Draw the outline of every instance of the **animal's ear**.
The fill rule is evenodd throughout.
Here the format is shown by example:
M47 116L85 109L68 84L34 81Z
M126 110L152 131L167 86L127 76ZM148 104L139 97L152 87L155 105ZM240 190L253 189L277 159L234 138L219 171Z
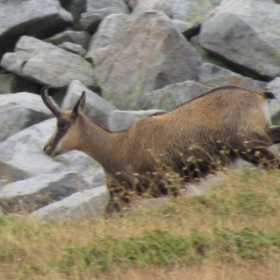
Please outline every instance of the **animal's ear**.
M86 95L84 90L76 104L75 105L72 111L72 114L76 117L83 113L85 108Z

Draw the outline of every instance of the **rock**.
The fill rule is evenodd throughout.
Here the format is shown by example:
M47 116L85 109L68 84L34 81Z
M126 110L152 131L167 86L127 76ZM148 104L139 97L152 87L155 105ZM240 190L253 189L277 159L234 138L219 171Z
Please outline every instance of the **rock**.
M0 74L0 94L13 93L24 92L35 93L39 93L41 86L33 82L24 79L12 73L3 73L5 74Z
M94 64L95 58L96 55L97 57L99 52L100 52L102 56L102 52L106 51L108 47L119 32L120 32L129 16L125 14L121 13L117 13L119 14L112 14L106 17L100 24L97 31L92 38L90 46L86 55L85 58Z
M205 50L199 43L199 35L197 35L190 38L190 40L191 45L192 45L200 56L202 62L214 64L223 68L227 68L230 66L224 63L226 62L223 61L213 54Z
M169 111L189 101L194 98L199 96L209 91L211 88L198 83L193 81L187 81L182 83L177 83L167 86L162 89L154 91L153 92L144 94L138 98L135 103L132 104L132 107L139 107L143 109L160 108L158 109Z
M118 13L128 14L129 12L128 8L124 2L123 0L101 0L103 1L97 0L88 0L87 3L87 12L84 14L82 14L81 21L82 26L87 30L92 33L95 31L98 25L103 19L109 15L114 14L120 14Z
M193 80L197 79L200 63L200 59L198 55L189 43L180 33L174 25L171 20L161 13L155 12L142 13L137 19L133 17L126 21L123 28L117 35L104 53L95 58L95 76L102 90L102 96L110 101L121 109L127 109L129 105L138 95L156 90L164 87L170 84L182 82L186 80Z
M102 186L94 189L76 193L64 199L44 207L30 214L31 218L37 219L48 222L58 222L71 219L92 218L102 214L109 200L109 195L106 187ZM210 177L197 184L190 184L187 188L187 195L200 195L211 189L222 182L223 178L220 174L216 176ZM138 209L153 209L162 206L169 199L165 197L154 199L143 199L132 202L130 208L125 210L129 212Z
M108 118L111 111L115 110L115 107L102 98L98 95L83 85L80 81L75 80L70 83L61 107L63 110L67 110L72 109L81 95L84 90L86 93L86 105L85 114L90 118L96 123L104 128L108 129Z
M159 113L164 113L165 111L154 109L150 109L152 110L145 110L147 111L142 110L134 111L125 111L115 110L110 113L108 122L109 130L113 132L115 132L125 130L132 126L134 122L141 118Z
M57 46L69 52L79 55L83 57L86 53L86 50L81 46L80 45L68 42L65 42Z
M138 16L143 13L151 11L156 11L161 12L168 16L169 18L173 18L173 11L172 6L174 2L175 1L163 0L152 0L154 1L146 0L137 0L137 4L133 10L132 16Z
M13 74L11 73L3 73L5 74L0 74L0 94L12 93L12 84Z
M80 20L81 24L85 30L92 34L95 33L96 30L101 21L108 16L114 14L119 14L119 13L123 14L118 8L112 7L107 7L109 8L98 9L100 10L92 11L88 12L81 15L81 19Z
M1 187L8 183L6 179L0 179L0 190L1 188Z
M29 79L42 85L50 85L57 88L65 88L73 80L78 79L82 81L85 85L93 87L95 84L93 73L92 65L77 55L68 52L53 45L31 37L23 36L18 42L14 53L7 53L2 57L1 66L14 73L27 79Z
M109 200L109 194L105 185L101 187L95 188L90 190L86 190L82 192L78 192L64 199L54 203L48 205L30 214L30 217L39 220L47 222L57 222L67 220L87 218L92 218L97 216L103 213L106 206Z
M94 176L92 182L92 187L99 187L105 184L106 184L106 180L104 171L102 170L104 169L101 169L97 171Z
M198 21L190 22L186 22L181 20L173 19L172 21L175 26L177 27L178 31L184 35L189 41L191 37L198 35L200 28L200 24Z
M258 90L256 91L264 90L266 83L261 81L254 80L250 78L245 77L229 70L210 63L203 63L200 70L199 77L198 81L203 84L207 86L215 88L225 86L233 86L242 87L251 90Z
M277 99L277 100L274 99L269 101L270 112L272 119L273 124L275 124L279 125L280 123L280 77L278 77L276 78L267 84L266 89L274 94Z
M27 92L31 93L35 93L39 94L42 87L42 86L38 84L23 78L15 74L11 73L12 77L11 82L11 93Z
M77 30L83 30L79 22L80 15L86 11L86 0L59 0L63 8L72 14L74 21L72 25L71 26L72 29Z
M46 205L64 198L78 191L89 189L90 185L85 182L76 172L66 172L64 173L43 175L7 184L0 189L0 204L2 208L6 213L15 212L31 212Z
M1 20L0 31L0 43L1 47L0 52L0 59L3 54L8 51L11 51L19 37L23 35L27 35L42 38L46 38L54 34L54 32L58 32L63 30L72 23L73 20L71 14L62 9L58 0L47 0L45 1L1 1L0 6L0 16Z
M160 11L164 13L171 18L190 22L195 21L202 22L209 12L220 4L220 0L212 0L208 1L202 0L172 0L174 1L166 0L152 0L154 1L146 0L138 0L136 6L133 10L133 15L138 15L147 11L153 10Z
M58 45L68 42L80 45L85 49L87 49L90 41L90 36L87 32L83 31L78 31L68 30L55 35L45 40L46 42L51 43L55 45Z
M138 1L136 0L128 0L127 2L128 6L132 12L133 11L134 11L137 6Z
M43 152L43 147L54 131L57 119L53 118L29 127L13 135L0 144L0 177L4 178L11 182L45 174L52 174L64 172L77 172L93 178L94 174L98 169L94 168L95 161L90 157L83 153L78 151L72 151L66 154L57 157L53 159L47 156Z
M221 0L212 0L208 1L202 0L175 0L172 7L173 11L174 19L179 19L190 22L195 21L203 22L210 12L211 12L220 4Z
M87 0L87 3L86 8L87 12L94 11L106 8L116 8L123 13L127 13L129 12L127 7L124 1L122 0Z
M0 142L4 141L5 139L14 134L25 128L35 124L52 117L52 114L46 107L42 102L40 96L25 92L20 92L22 93L0 95L0 117L1 121L0 132Z
M199 182L195 183L191 183L186 185L186 194L189 196L202 195L209 191L223 182L225 178L223 173L218 173L214 175L210 175L200 180ZM241 170L239 169L238 169L239 171Z
M87 0L60 0L60 2L63 8L70 12L73 15L74 19L77 19L82 12L83 14L86 10L86 4Z
M246 0L224 0L209 19L203 22L201 32L199 36L201 45L207 50L215 54L238 69L239 73L254 75L263 79L270 79L280 75L280 55L279 51L280 41L279 33L280 25L280 6L274 3Z

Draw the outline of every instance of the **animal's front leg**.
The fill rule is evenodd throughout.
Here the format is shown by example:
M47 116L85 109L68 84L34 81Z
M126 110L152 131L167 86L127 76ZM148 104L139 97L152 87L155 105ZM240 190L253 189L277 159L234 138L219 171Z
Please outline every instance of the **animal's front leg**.
M109 214L109 215L115 212L120 212L123 208L129 204L130 200L124 188L120 186L110 185L108 186L107 186L109 191L110 197L108 204L105 210L105 214Z

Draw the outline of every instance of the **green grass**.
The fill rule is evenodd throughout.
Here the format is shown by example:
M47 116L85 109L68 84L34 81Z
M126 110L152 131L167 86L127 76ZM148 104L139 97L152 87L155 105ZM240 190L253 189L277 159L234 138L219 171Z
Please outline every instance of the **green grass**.
M212 274L213 279L276 279L280 272L278 264L280 260L280 189L279 185L280 177L278 172L265 172L261 174L254 170L250 170L243 173L231 173L215 188L203 195L170 199L160 207L152 209L137 209L107 218L84 219L50 224L32 220L27 216L23 218L0 216L0 279L166 279L211 279L206 276ZM228 276L225 278L225 270Z

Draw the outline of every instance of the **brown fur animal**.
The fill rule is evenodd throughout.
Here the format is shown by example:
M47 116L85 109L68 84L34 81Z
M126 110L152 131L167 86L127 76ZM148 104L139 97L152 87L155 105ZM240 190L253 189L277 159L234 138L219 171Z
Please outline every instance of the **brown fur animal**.
M267 149L271 145L280 142L280 127L271 128L267 99L275 97L269 92L257 92L235 87L223 87L211 91L186 103L170 112L145 117L135 122L129 129L119 132L110 132L96 124L84 115L85 101L85 91L71 111L61 111L55 107L49 98L47 89L42 90L42 98L44 102L57 118L57 128L45 146L44 151L47 155L53 157L72 150L79 150L84 152L101 164L105 172L107 184L111 198L106 211L120 210L120 205L129 202L131 191L142 194L151 189L154 197L168 193L169 187L174 185L173 178L180 178L180 182L188 182L203 177L235 159L240 158L267 169L274 167L279 168L279 158Z

